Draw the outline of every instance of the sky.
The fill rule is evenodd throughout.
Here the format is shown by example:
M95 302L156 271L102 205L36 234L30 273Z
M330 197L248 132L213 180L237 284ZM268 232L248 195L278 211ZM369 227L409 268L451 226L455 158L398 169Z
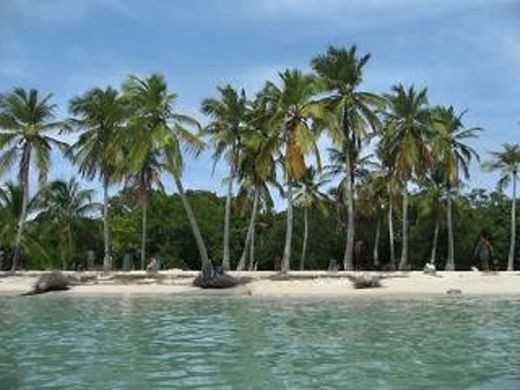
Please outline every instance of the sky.
M205 120L199 111L201 99L216 95L216 87L227 83L244 88L252 96L267 79L276 80L278 71L295 67L308 71L310 58L325 51L328 45L357 46L360 53L370 53L372 57L366 68L362 90L384 93L397 83L427 87L431 104L453 105L457 111L468 110L464 120L467 127L483 127L480 137L472 143L485 162L490 150L497 150L504 142L520 142L520 0L349 0L170 0L0 0L0 91L6 92L15 87L37 88L43 93L53 93L58 117L65 118L69 99L93 87L111 85L118 88L129 73L145 76L155 71L164 74L171 90L179 95L177 111ZM184 179L186 187L204 189L222 194L225 190L222 179L228 173L225 164L218 165L213 177L210 151L194 159L188 158ZM478 164L472 164L471 187L495 188L496 175L482 172ZM50 177L68 179L77 171L56 154ZM167 190L173 191L172 182L166 178ZM99 188L98 182L91 182L91 188Z

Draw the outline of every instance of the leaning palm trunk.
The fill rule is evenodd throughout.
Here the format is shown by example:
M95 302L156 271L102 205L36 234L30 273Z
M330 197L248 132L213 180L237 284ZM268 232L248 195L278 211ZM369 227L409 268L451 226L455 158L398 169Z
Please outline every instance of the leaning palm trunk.
M389 269L391 270L396 270L395 261L394 237L393 222L393 207L390 201L388 212L388 231L389 235L390 255L390 260Z
M431 264L435 264L436 260L436 254L437 248L438 238L440 227L440 215L441 214L437 213L435 226L434 231L432 246L430 261Z
M379 268L380 264L379 257L379 246L381 227L381 220L379 216L378 218L376 228L376 232L374 241L373 256L373 262L375 269Z
M145 269L146 253L146 247L147 225L147 199L145 199L143 203L142 210L142 227L141 248L141 269L143 270Z
M304 270L306 254L308 238L308 208L304 206L304 235L303 240L302 251L300 261L300 271Z
M293 212L292 185L291 181L288 181L287 200L287 219L286 234L284 250L281 265L281 272L285 273L289 270L290 266L291 250L292 241L293 219Z
M255 267L255 227L253 224L253 228L251 234L251 238L249 252L249 265L248 269L249 271L253 271Z
M224 232L223 245L223 252L222 267L225 271L230 269L230 249L229 245L230 235L230 228L231 206L232 193L233 187L234 168L232 165L228 186L228 190L226 199L225 210Z
M448 185L447 192L447 219L448 241L448 256L445 268L446 271L455 271L454 252L453 226L452 215L452 205L451 190Z
M403 192L402 215L402 246L401 257L399 265L399 270L406 270L408 267L408 192L405 184Z
M199 229L198 224L192 209L185 194L183 186L178 174L175 169L173 172L173 177L182 203L186 213L192 229L193 234L195 238L200 257L201 257L202 267L203 268L211 267L212 265L207 253L206 247Z
M109 199L108 190L108 180L104 179L103 186L103 223L104 245L104 251L103 268L106 270L111 270L112 266L110 251L110 244L109 239L110 241L109 230L109 222L108 203Z
M507 271L513 271L514 269L515 242L516 238L516 185L517 177L516 173L513 173L513 190L512 197L511 220L511 232L510 245L508 259Z
M238 265L236 269L237 271L241 271L245 269L246 265L246 260L248 249L251 245L251 240L254 233L256 216L257 212L259 196L258 189L255 189L254 194L254 198L253 205L250 222L248 229L244 246Z
M22 166L23 166L20 179L22 184L22 204L21 211L19 219L17 226L17 230L15 240L15 244L13 256L12 261L12 272L16 271L19 261L21 249L21 243L25 222L27 215L28 204L29 186L29 178L30 156L30 152L27 148L24 150L24 154L22 158Z
M353 253L355 233L354 197L353 191L352 180L352 170L349 152L347 148L346 155L346 185L347 209L348 213L347 220L347 234L346 243L343 262L344 270L353 270Z

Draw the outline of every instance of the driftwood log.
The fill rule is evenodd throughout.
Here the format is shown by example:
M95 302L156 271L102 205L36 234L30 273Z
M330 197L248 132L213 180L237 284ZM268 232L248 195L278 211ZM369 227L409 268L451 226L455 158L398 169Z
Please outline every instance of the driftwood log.
M381 287L380 277L376 275L372 275L367 273L363 273L362 275L350 276L349 278L352 283L354 288L357 289L378 288Z
M56 272L47 273L40 276L36 282L32 291L31 291L22 295L32 295L45 293L51 291L59 291L68 290L71 284L70 280L64 275L60 272L54 271Z

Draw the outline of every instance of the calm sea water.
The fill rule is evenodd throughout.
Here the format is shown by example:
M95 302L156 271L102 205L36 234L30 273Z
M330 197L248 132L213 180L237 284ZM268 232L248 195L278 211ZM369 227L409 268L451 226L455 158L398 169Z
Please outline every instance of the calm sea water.
M431 388L520 389L520 299L474 299L454 297L408 301L400 300L265 300L246 298L113 297L81 298L49 294L44 296L0 299L0 388L83 388L87 389L102 388L259 388L274 389L289 388L410 389Z

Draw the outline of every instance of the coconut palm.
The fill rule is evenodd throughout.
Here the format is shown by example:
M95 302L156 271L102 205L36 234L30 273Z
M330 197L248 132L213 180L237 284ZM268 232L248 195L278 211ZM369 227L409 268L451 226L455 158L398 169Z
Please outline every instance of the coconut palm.
M74 255L73 251L74 247L74 233L82 227L82 219L90 215L99 210L99 204L91 202L95 191L87 189L81 189L79 184L73 177L69 181L57 180L50 183L42 190L41 201L46 217L50 219L52 228L58 232L59 236L61 257L63 269L67 268L68 260L73 259Z
M391 170L402 181L402 248L399 269L403 270L409 268L408 259L408 183L414 177L422 177L424 173L431 164L431 154L429 150L427 141L431 132L429 118L427 92L426 88L417 92L413 86L406 89L402 84L392 87L392 93L386 96L388 103L388 110L386 114L387 123L383 128L381 141L386 154L385 159Z
M128 111L117 90L110 87L104 89L98 88L92 89L82 95L72 99L69 106L69 110L72 116L68 121L68 130L81 132L78 139L71 148L72 159L78 165L80 174L91 181L97 176L101 179L103 190L103 227L104 253L103 266L105 270L110 270L112 266L112 261L110 245L109 200L109 186L119 180L117 175L118 163L122 158L120 145L118 146L116 140L118 136L124 129L128 115Z
M30 180L30 169L32 163L38 171L40 186L45 183L51 164L51 151L53 146L57 147L63 151L67 150L68 145L46 134L63 128L62 122L54 121L54 112L55 106L51 101L53 95L49 94L42 97L35 89L28 90L17 88L11 92L0 97L0 176L9 171L18 160L18 174L22 191L22 205L17 224L17 233L15 238L12 265L13 272L17 267L20 254L20 246L23 235L24 227L27 216L30 190L29 186Z
M354 153L360 149L361 143L371 131L377 130L380 125L375 109L382 106L383 102L382 98L375 94L358 90L363 78L363 70L370 58L369 54L358 56L356 45L349 49L330 46L325 54L315 57L312 61L312 67L319 76L323 91L328 95L321 101L332 114L329 118L333 118L332 125L330 119L326 125L334 142L348 153ZM344 258L344 269L353 270L353 251L355 235L355 223L354 194L351 186L352 180L348 178L353 174L352 158L348 155L346 161L346 192L348 211L347 236Z
M295 194L295 203L303 208L304 218L304 234L302 246L302 250L300 260L300 271L304 271L309 229L309 208L316 208L326 216L328 213L327 204L330 200L328 194L321 191L321 187L322 187L330 182L330 178L324 175L318 175L318 174L314 167L309 167L304 177L294 184L298 191Z
M160 173L164 170L172 175L195 238L201 259L203 267L211 266L207 251L195 217L184 191L181 179L183 168L183 151L199 153L204 147L204 143L195 135L190 132L190 127L200 130L200 126L196 120L186 115L180 114L174 111L174 105L178 96L169 92L167 84L163 76L157 74L153 74L143 79L136 76L130 76L123 86L124 94L133 113L129 120L129 132L126 143L128 152L127 163L125 169L130 182L136 190L142 200L143 210L143 232L141 256L141 260L144 264L146 237L146 203L154 185L162 188Z
M452 206L452 193L459 183L459 174L461 171L466 179L469 178L469 164L472 157L479 159L477 152L472 148L464 143L467 139L475 138L480 129L476 128L465 128L462 122L464 112L458 115L454 111L453 107L436 107L432 112L432 123L434 132L432 143L432 150L435 161L437 167L442 167L446 185L447 215L448 243L448 256L445 268L449 272L455 270Z
M230 172L228 179L228 189L226 198L223 243L223 250L222 267L226 270L230 270L230 249L229 245L230 235L231 202L233 191L233 184L237 177L237 173L240 155L243 144L243 138L247 137L248 127L247 119L248 111L246 95L244 90L237 91L231 85L217 88L220 95L218 99L212 98L203 99L201 106L201 111L211 118L211 122L205 127L204 133L210 136L210 141L214 146L215 150L213 156L215 163L224 157L229 164Z
M511 184L512 186L511 224L510 246L509 249L507 271L514 271L515 242L516 238L516 193L518 177L520 170L520 144L502 144L502 150L490 152L494 159L484 164L484 167L489 171L496 171L500 172L500 177L498 183L499 190L502 191Z
M266 149L280 151L283 147L283 163L286 182L287 214L287 223L285 244L281 266L281 272L287 272L290 267L293 221L293 183L303 177L306 171L305 154L314 153L319 164L319 152L316 142L315 132L312 126L312 121L325 117L322 105L312 100L316 92L316 80L313 76L305 74L296 69L288 69L279 74L281 81L280 87L271 82L267 83L262 92L263 98L271 102L274 110L271 120L273 130L272 139Z

